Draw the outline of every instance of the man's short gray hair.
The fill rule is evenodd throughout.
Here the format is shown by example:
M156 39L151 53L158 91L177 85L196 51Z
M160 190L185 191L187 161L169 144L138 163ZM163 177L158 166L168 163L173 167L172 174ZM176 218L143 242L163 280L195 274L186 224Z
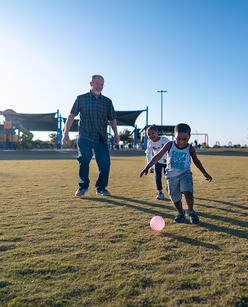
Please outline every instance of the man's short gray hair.
M102 78L100 79L104 80L103 76L100 75L100 74L96 74L92 76L92 81L94 81L94 79Z

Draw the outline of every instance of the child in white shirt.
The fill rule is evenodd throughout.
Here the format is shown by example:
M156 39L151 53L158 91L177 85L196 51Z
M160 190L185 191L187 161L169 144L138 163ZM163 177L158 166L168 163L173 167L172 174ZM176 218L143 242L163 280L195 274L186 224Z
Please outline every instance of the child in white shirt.
M165 144L169 142L168 138L164 136L159 137L157 127L154 125L148 128L146 132L149 139L149 141L147 147L146 154L147 162L149 163L154 155L156 155L161 149ZM154 169L155 167L155 179L156 185L158 192L156 199L161 200L165 199L164 198L164 194L162 190L162 169L165 176L166 164L166 153L151 169L150 167L150 173L154 173Z

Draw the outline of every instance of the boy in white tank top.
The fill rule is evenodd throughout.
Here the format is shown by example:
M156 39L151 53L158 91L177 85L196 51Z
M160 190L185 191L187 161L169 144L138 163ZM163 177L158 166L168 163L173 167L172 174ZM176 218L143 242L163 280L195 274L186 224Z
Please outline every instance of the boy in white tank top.
M212 178L206 171L197 156L193 147L188 143L191 133L191 128L186 124L181 123L176 126L174 132L175 140L164 145L160 152L154 156L144 169L139 173L141 178L143 174L147 175L149 169L167 153L167 166L166 170L167 186L167 190L173 203L178 211L178 213L173 222L180 223L185 221L185 212L182 206L182 194L184 194L188 208L188 214L190 218L190 222L193 224L199 223L199 218L193 208L194 204L193 189L193 182L191 168L191 158L196 166L202 173L209 182L211 182Z
M156 155L162 148L165 144L169 142L168 138L164 136L159 137L157 128L154 124L148 128L146 132L148 137L149 137L149 141L147 147L146 154L147 162L149 163L154 155ZM150 173L154 173L154 168L155 168L155 179L156 185L158 192L156 199L160 200L164 200L164 194L162 188L162 170L165 176L166 162L167 155L166 154L154 165L156 166L150 168Z

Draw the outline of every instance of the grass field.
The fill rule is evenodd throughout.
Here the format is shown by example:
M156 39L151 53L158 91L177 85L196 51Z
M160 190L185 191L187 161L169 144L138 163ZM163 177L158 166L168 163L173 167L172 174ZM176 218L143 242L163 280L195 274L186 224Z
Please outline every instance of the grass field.
M139 179L139 172L145 165L145 157L113 157L109 186L112 196L107 198L95 195L94 185L97 174L96 161L91 161L91 188L85 199L75 199L73 195L77 187L78 169L76 160L0 160L0 306L205 306L248 306L248 188L248 157L203 155L199 157L215 181L209 184L194 166L195 209L199 214L201 221L200 225L182 224L172 224L176 211L168 198L164 201L155 201L155 183L153 175ZM150 230L149 221L154 215L162 215L167 224L161 233Z

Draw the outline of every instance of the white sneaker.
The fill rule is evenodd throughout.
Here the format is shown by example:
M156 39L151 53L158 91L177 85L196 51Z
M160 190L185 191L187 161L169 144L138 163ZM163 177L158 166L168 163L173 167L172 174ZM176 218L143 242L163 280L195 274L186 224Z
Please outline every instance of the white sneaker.
M164 193L160 192L159 192L156 198L158 200L164 200L165 196L164 198Z

